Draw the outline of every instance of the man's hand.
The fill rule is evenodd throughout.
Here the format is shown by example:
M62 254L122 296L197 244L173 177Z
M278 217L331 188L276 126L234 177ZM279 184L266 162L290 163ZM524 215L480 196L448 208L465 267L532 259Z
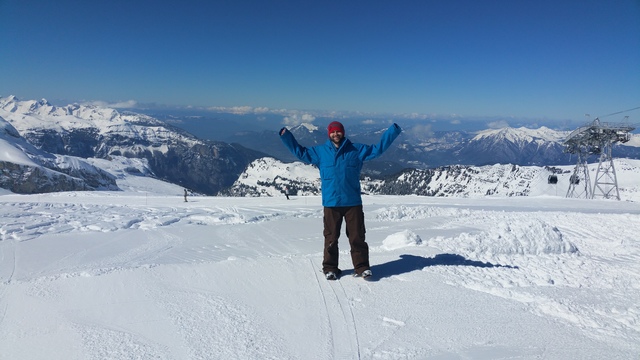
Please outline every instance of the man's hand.
M280 136L282 136L286 131L287 130L286 127L283 127L280 131Z

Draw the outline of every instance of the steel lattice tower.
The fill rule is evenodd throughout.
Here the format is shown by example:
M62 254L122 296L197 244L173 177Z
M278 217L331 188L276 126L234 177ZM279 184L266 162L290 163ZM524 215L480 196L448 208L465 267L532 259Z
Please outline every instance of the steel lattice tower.
M623 143L630 140L630 132L636 128L623 124L617 124L601 123L597 117L592 123L581 127L573 131L564 142L566 152L578 155L578 161L573 173L570 178L570 185L566 197L583 197L589 199L600 197L608 199L613 198L620 200L616 174L611 153L613 144L619 142ZM587 162L589 155L600 155L599 162L593 186L591 184ZM584 191L578 190L581 181L583 181Z
M616 174L611 153L612 148L611 143L607 143L602 149L593 187L592 198L594 198L598 196L607 199L615 198L615 199L620 200Z
M577 152L578 160L570 179L570 185L567 192L566 197L571 198L584 198L588 199L592 198L592 193L590 185L590 177L587 162L588 154L581 151ZM583 184L580 184L581 180Z

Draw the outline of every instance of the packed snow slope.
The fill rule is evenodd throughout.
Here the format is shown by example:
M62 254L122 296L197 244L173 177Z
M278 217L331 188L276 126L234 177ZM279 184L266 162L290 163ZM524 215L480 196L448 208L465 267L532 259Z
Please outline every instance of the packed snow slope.
M554 196L527 197L441 198L410 196L364 196L364 203L374 282L352 277L348 245L343 234L340 259L344 275L339 281L327 282L321 273L322 245L322 214L319 196L254 198L191 197L184 203L181 188L142 177L118 177L118 185L124 192L73 192L32 195L0 194L0 359L454 359L638 359L640 347L640 205L633 201L567 199Z

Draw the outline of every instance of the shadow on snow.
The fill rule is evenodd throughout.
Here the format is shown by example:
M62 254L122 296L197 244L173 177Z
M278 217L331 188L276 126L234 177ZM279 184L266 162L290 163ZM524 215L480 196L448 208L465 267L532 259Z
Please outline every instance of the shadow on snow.
M377 265L372 266L371 268L375 278L378 279L411 272L417 270L421 270L426 267L433 266L469 266L485 268L503 267L504 268L518 269L518 266L503 265L471 260L467 259L460 255L454 254L439 254L434 257L428 258L408 254L400 255L400 259Z

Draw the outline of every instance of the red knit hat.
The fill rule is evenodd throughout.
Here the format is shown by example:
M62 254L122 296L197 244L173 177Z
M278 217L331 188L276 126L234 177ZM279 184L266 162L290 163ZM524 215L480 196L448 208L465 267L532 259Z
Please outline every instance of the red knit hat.
M334 131L339 131L345 134L344 126L339 122L338 121L334 121L329 124L327 128L328 130L328 135L329 135Z

